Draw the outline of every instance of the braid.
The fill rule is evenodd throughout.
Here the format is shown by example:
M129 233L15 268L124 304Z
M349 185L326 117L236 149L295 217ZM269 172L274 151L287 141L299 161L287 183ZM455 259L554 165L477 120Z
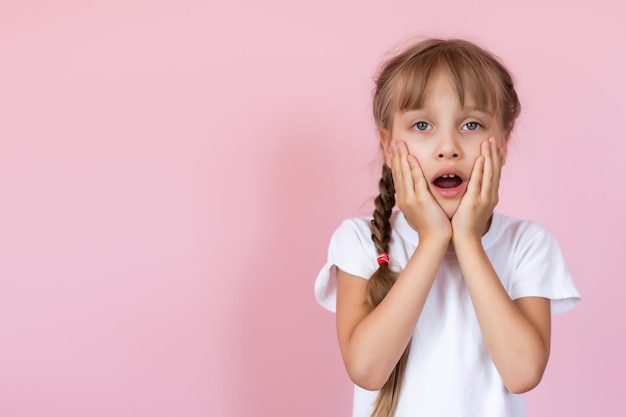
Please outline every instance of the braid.
M382 170L382 176L379 182L379 195L375 200L375 208L372 222L372 239L379 254L388 252L391 235L391 228L390 219L395 202L395 191L391 169L385 163ZM389 378L379 392L372 417L392 417L397 406L410 346L410 342L389 377ZM382 263L368 281L367 290L369 306L373 309L383 300L397 279L398 274L389 268L388 264Z
M382 176L379 182L379 195L375 200L375 208L372 221L372 239L377 248L379 254L388 252L388 246L391 236L391 227L389 221L395 202L395 192L391 170L385 163L382 170Z
M390 216L395 205L395 192L391 170L385 163L382 170L382 176L379 182L379 195L375 200L375 208L372 221L372 240L376 246L378 254L387 253L391 234ZM382 300L386 295L397 278L395 273L389 269L388 264L382 263L368 282L368 302L371 308L375 308Z

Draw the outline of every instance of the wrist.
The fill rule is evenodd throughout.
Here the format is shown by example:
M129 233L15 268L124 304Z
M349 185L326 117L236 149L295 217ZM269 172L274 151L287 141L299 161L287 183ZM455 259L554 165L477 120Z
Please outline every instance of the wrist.
M458 234L454 233L452 241L456 252L468 250L483 250L482 241L482 236L475 234Z
M452 228L453 232L452 239L453 243L458 242L462 244L466 243L471 244L479 243L482 247L482 236L486 234L490 227L492 218L491 216L484 222L478 222L468 227L459 227L453 220L452 224L453 226ZM479 224L483 224L484 226L479 226Z
M432 236L420 238L418 242L418 247L427 250L437 252L445 252L448 248L452 238L444 235L439 235L437 236Z

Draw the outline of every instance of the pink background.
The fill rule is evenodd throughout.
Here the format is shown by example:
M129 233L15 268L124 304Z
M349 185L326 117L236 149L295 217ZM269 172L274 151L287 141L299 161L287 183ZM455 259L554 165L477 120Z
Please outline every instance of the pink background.
M578 308L554 319L552 358L542 384L528 396L528 416L624 416L623 377L626 373L624 246L626 201L624 183L626 70L624 8L618 0L435 1L211 1L137 0L97 2L6 1L0 2L0 415L9 417L148 416L348 416L351 408L351 386L343 369L335 339L334 318L313 301L313 280L324 262L329 236L343 218L369 214L379 169L376 137L370 115L371 79L382 57L403 41L421 35L461 36L480 43L500 55L516 76L524 109L510 148L502 186L501 212L540 221L558 238L584 300Z

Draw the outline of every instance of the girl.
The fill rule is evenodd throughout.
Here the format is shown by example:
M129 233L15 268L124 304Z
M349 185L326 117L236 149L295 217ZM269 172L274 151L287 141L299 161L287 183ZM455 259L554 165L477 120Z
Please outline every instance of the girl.
M495 214L501 169L506 157L507 144L521 107L510 74L494 56L474 44L460 40L426 40L409 48L383 65L376 81L373 112L385 158L373 218L350 219L342 223L331 238L328 261L315 281L315 296L322 306L336 313L338 339L345 367L355 386L353 412L354 417L463 416L493 417L524 416L523 394L540 382L549 357L551 315L572 308L580 299L554 238L538 224Z

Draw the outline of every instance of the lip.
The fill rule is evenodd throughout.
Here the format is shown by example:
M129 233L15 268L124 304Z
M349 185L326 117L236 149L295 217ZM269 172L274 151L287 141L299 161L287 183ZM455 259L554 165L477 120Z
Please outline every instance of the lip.
M467 186L467 180L465 176L461 171L456 168L452 167L441 168L432 178L431 183L432 190L438 194L445 198L454 198L462 194L465 190ZM442 188L435 185L434 181L438 178L447 174L453 174L457 176L462 180L461 184L456 187L450 188Z

